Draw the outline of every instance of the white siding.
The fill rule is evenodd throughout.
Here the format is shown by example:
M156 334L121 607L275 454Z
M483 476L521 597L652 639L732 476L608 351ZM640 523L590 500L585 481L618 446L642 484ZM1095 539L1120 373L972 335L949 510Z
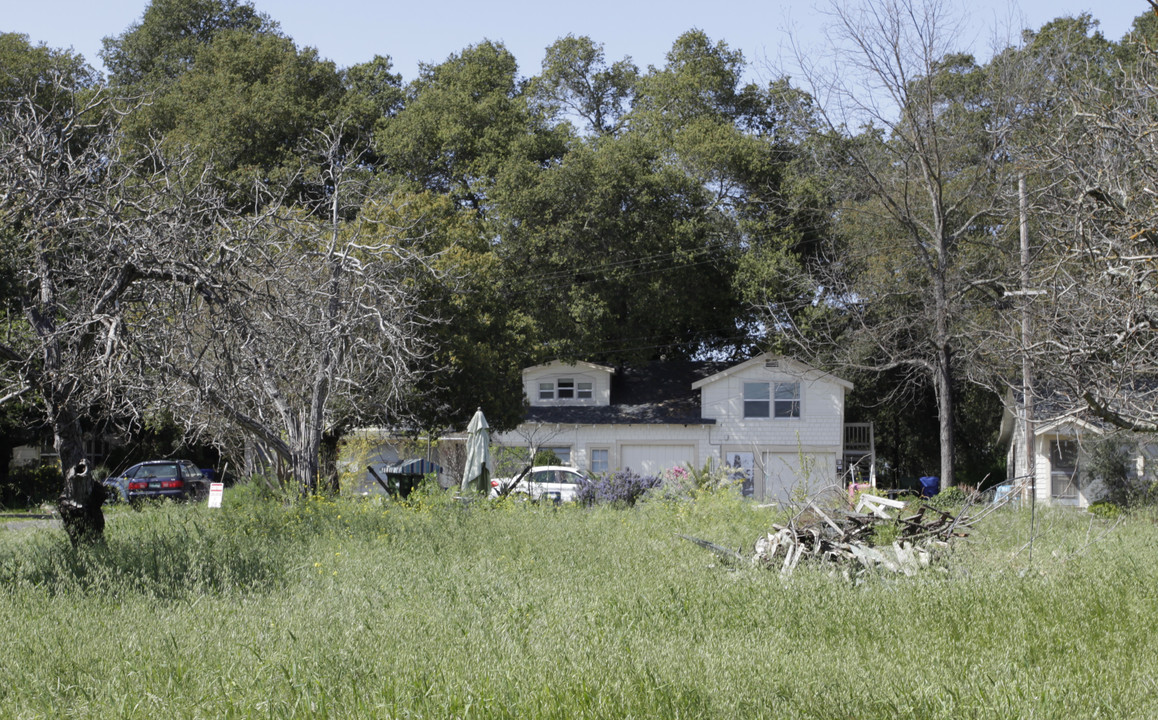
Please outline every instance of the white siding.
M612 425L524 425L512 432L494 436L495 443L513 446L570 447L572 464L582 469L590 468L590 448L607 449L609 470L630 468L636 472L656 472L673 465L691 464L700 468L709 460L720 464L724 453L752 453L755 459L754 480L757 497L769 500L789 499L791 491L784 488L832 486L837 480L836 460L842 453L845 393L850 384L787 358L777 360L773 369L765 366L765 356L742 364L692 385L700 390L702 417L716 420L715 424L687 425L616 424ZM524 370L524 389L532 405L610 405L611 369L582 363L571 365L555 362ZM743 418L743 382L800 382L800 418ZM561 378L591 378L595 384L593 401L538 401L538 382Z
M816 499L820 494L832 492L836 469L836 455L828 453L764 453L759 472L763 477L763 490L762 495L765 500L778 502L782 504Z
M696 467L696 454L694 445L623 445L620 450L621 464L622 468L630 470L640 475L655 475L669 468L689 465Z
M610 404L611 369L584 363L572 365L557 361L525 369L523 373L524 394L531 406L606 406ZM576 398L560 400L557 398L549 400L540 399L539 388L541 382L551 382L557 385L557 381L563 378L571 379L577 382L591 382L593 391L591 399L580 399Z
M1032 485L1034 496L1038 502L1047 504L1087 506L1101 496L1104 488L1098 483L1081 487L1077 498L1056 498L1052 496L1052 471L1050 451L1050 444L1059 438L1076 440L1079 444L1093 441L1101 432L1081 421L1065 421L1048 425L1044 429L1039 425L1036 430L1034 460L1035 464ZM1026 478L1028 470L1025 458L1025 424L1014 416L1012 430L1009 437L1010 446L1007 452L1007 461L1012 469L1007 476L1010 482Z
M774 368L767 368L763 362L751 362L737 371L725 374L701 386L702 415L717 421L712 431L712 441L726 452L747 450L763 461L753 470L757 496L767 501L787 502L796 487L830 487L837 482L836 458L842 456L845 386L841 381L790 360L783 360ZM745 382L798 382L800 386L800 416L796 418L744 418L743 388Z
M646 424L586 425L534 425L526 424L514 431L493 436L493 443L507 446L570 447L572 465L584 470L590 469L590 450L596 448L608 450L608 464L611 472L628 467L624 460L625 448L645 446L650 447L664 447L691 448L691 462L698 466L702 465L708 457L718 457L718 453L709 443L709 426L662 425ZM634 472L642 471L634 465L629 465Z

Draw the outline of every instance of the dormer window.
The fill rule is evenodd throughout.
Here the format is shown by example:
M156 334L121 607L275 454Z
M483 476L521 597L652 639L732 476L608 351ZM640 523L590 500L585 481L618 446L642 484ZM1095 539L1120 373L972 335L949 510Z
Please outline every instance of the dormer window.
M614 369L597 366L569 367L561 364L557 367L552 364L524 371L524 392L531 405L541 407L579 407L604 406L609 403L609 376L614 374Z
M574 379L564 378L559 379L557 384L558 398L561 399L573 399L575 396L575 383Z

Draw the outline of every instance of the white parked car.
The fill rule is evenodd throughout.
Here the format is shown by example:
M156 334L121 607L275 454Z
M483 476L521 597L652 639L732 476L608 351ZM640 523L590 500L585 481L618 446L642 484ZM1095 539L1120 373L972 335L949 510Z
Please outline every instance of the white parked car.
M490 497L497 497L505 491L513 496L520 493L535 500L552 500L558 502L575 501L578 483L587 478L582 472L574 468L566 466L534 466L520 475L513 478L495 478L491 480Z

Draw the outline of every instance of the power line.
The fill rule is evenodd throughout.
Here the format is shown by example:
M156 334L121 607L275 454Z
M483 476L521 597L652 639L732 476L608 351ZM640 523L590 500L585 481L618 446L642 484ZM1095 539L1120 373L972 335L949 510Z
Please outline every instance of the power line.
M636 266L640 267L662 263L675 264L676 259L682 257L693 258L721 248L728 242L722 238L710 242L699 248L661 253L618 261L599 265L597 269L606 271L618 268L631 268ZM573 269L561 269L542 273L521 275L520 279L531 281L544 281L572 277L576 274L577 270ZM706 263L693 264L681 263L679 267L688 267ZM636 275L630 273L623 277L632 277Z

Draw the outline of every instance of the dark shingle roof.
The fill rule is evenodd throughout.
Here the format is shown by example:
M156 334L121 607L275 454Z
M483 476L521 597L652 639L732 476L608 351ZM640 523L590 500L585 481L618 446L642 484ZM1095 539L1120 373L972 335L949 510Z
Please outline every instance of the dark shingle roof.
M525 421L553 424L670 424L698 425L715 424L715 420L701 417L700 392L691 388L693 383L730 367L733 363L685 361L658 361L638 367L619 368L612 377L610 406L568 406L529 407Z

